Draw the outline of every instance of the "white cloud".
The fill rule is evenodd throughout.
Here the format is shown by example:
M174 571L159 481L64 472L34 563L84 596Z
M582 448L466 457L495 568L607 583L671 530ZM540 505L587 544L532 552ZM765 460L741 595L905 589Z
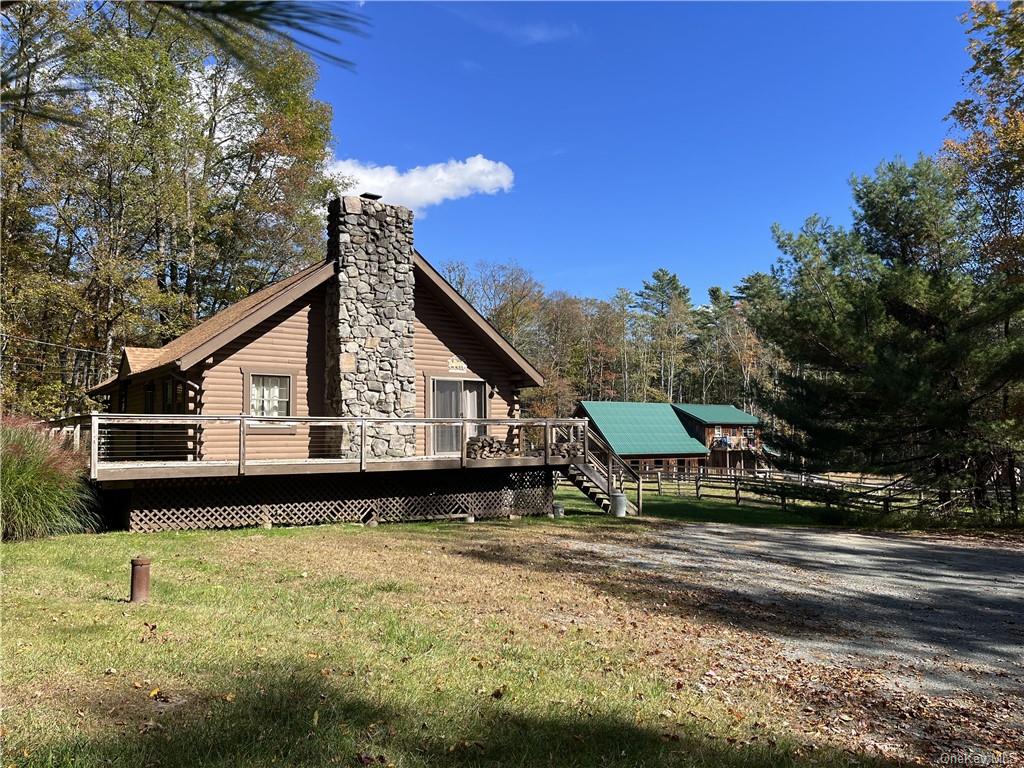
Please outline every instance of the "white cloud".
M524 46L543 45L581 36L582 32L577 23L554 23L542 20L530 21L513 20L496 16L490 13L491 8L481 13L475 5L454 3L443 6L448 11L462 20L490 33L499 35L516 44Z
M507 24L497 26L496 30L518 43L525 45L533 45L549 43L578 36L580 32L576 24L553 24L542 21L515 25Z
M463 160L451 160L401 171L393 165L382 166L367 164L355 159L337 159L330 166L331 172L355 178L353 193L369 192L381 195L384 201L403 205L419 212L431 206L476 194L493 194L510 191L514 182L514 172L505 162L491 160L478 154Z

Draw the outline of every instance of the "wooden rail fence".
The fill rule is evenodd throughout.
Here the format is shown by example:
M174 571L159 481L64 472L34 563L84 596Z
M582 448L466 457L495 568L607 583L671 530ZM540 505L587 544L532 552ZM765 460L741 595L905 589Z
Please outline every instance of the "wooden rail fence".
M793 473L768 469L715 468L701 467L670 472L661 471L641 473L645 486L661 495L682 495L691 491L698 498L706 497L733 500L738 506L745 497L750 501L780 505L783 510L797 502L817 503L829 509L886 514L903 511L940 513L963 503L963 491L959 491L944 500L935 490L915 485L903 479L841 478L803 473Z

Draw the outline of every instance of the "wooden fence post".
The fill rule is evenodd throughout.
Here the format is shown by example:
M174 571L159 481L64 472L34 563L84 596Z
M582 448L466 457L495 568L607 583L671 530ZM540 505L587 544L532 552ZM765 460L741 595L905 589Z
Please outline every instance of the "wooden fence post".
M701 473L698 471L695 475L695 494L698 501L701 497Z
M238 475L245 475L246 453L246 419L244 414L241 414L239 420L238 443Z
M740 503L740 489L739 478L738 476L734 478L735 501L738 506Z
M657 486L659 495L663 495L662 473L659 469L656 473Z
M90 475L93 480L97 479L98 475L98 469L97 467L99 455L99 415L95 412L90 413Z

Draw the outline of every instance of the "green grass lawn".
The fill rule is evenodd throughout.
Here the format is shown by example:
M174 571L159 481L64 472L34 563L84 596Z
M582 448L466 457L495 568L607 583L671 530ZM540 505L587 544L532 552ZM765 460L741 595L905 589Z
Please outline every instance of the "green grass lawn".
M785 512L778 505L760 504L745 500L738 506L734 500L704 496L699 499L691 495L658 495L655 488L649 483L645 485L643 515L647 517L693 522L706 522L758 526L824 526L819 509L811 506L789 506ZM573 486L562 484L556 492L556 500L564 505L567 510L581 514L593 514L601 511ZM626 495L635 504L635 492L629 490ZM666 486L664 490L672 490Z
M643 523L582 516L559 521L383 526L372 530L349 526L153 534L108 533L2 545L3 766L307 766L334 765L454 766L844 766L876 763L822 744L812 745L790 725L795 704L771 689L708 689L699 682L709 669L708 648L685 621L619 601L553 569L533 569L527 559L488 557L495 547L549 552L564 535L642 535ZM139 553L153 557L153 601L143 605L127 604L129 559ZM714 501L685 506L693 519L719 519L727 513ZM648 512L674 516L667 501L651 501ZM559 495L573 509L577 503L564 492Z

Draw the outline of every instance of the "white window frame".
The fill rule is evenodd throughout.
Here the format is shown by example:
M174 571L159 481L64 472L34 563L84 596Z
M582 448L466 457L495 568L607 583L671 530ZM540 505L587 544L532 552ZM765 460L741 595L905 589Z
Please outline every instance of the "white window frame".
M252 378L262 376L284 378L288 379L288 412L282 418L295 417L297 410L297 390L298 372L293 369L277 369L261 367L249 369L242 369L244 413L248 416L258 416L252 412ZM257 430L263 433L296 434L296 424L292 422L278 422L262 423L258 422L249 424L249 429Z

